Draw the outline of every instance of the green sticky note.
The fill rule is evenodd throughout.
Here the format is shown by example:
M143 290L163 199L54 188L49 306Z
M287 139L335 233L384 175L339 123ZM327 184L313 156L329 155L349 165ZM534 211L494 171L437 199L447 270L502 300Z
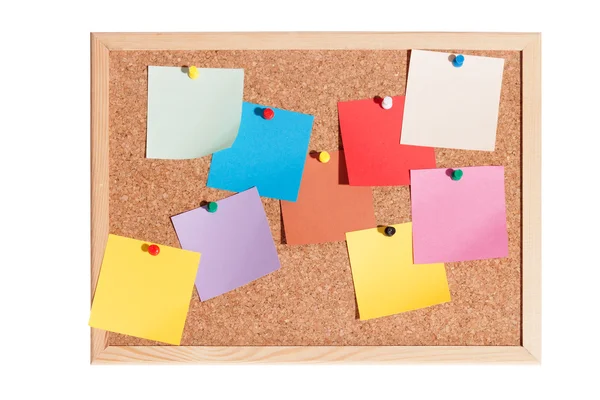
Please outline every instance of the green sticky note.
M237 136L241 119L244 78L244 69L230 69L198 68L199 76L195 79L190 78L185 67L148 66L148 104L146 157L156 159L191 159L205 156L232 146Z

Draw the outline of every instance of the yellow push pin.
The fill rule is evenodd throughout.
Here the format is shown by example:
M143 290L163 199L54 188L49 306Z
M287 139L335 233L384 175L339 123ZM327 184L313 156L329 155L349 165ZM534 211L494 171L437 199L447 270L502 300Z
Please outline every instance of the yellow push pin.
M199 73L196 66L190 66L188 69L188 76L192 79L196 79L199 75Z
M319 157L318 158L320 162L325 163L329 162L330 160L330 155L328 152L324 151L319 153Z

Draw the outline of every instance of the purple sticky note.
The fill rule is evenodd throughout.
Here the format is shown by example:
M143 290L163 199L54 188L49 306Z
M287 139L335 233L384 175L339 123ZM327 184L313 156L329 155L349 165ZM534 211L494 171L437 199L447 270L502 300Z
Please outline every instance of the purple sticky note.
M424 264L508 257L508 235L507 231L504 180L504 168L499 166L456 168L464 171L461 180L452 180L452 170L444 168L411 171L411 192L413 235L413 255L415 264Z
M261 200L255 187L217 202L218 208L216 212L210 213L205 206L171 217L174 226L182 248L201 253L201 260L195 281L200 299L204 301L235 289L279 269L280 264L270 229Z

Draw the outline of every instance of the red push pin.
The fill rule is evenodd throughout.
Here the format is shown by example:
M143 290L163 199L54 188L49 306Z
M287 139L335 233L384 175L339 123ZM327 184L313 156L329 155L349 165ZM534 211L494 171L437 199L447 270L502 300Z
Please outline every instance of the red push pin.
M160 249L158 245L153 244L148 247L148 253L153 256L157 256L160 252Z
M274 116L274 112L273 110L269 108L265 108L263 111L263 118L267 120L271 120Z

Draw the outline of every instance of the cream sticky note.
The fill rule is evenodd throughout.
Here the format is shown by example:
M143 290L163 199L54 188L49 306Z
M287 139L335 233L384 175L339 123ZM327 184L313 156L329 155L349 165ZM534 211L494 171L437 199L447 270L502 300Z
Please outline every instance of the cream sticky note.
M460 67L454 67L452 63L452 53L411 50L401 139L400 144L456 149L494 151L495 146L504 59L469 55L464 55L464 64Z
M366 320L423 308L451 301L444 263L413 265L412 248L412 222L394 225L396 232L391 238L384 234L384 227L363 230L346 233L347 244L360 319Z
M232 146L237 136L241 120L244 79L244 69L197 68L198 74L196 80L188 77L187 68L159 66L148 66L148 103L146 157L157 159L191 159L205 156Z
M179 346L193 290L194 282L200 259L200 253L183 250L159 244L160 252L157 256L150 255L147 249L152 243L110 234L109 236L93 301L89 323L91 327L171 344Z

